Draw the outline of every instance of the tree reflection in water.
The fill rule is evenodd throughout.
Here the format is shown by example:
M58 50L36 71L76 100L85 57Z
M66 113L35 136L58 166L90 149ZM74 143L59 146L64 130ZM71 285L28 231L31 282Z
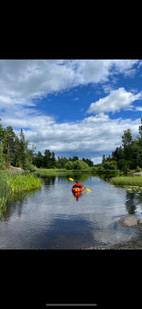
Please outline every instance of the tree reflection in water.
M136 209L135 198L135 193L132 193L131 191L131 193L127 191L126 194L126 208L129 214L135 214Z

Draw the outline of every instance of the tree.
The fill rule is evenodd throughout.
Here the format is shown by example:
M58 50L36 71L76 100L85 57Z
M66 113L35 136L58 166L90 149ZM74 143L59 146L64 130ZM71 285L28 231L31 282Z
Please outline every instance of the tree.
M103 163L103 168L106 170L116 170L117 168L117 162L112 160L111 161L109 160Z
M121 145L120 147L116 147L115 151L113 152L112 153L112 160L114 160L118 161L119 159L123 159L124 157L124 151Z
M131 156L131 147L130 147L132 142L132 138L131 131L132 130L128 129L124 131L124 135L122 137L122 143L124 150L124 158L129 160Z
M81 170L84 169L89 169L89 167L87 163L82 161L83 160L77 160L73 162L73 169Z
M50 150L48 150L46 149L44 153L44 157L43 162L45 168L51 168L51 154Z
M88 159L82 158L82 162L83 161L88 164L89 167L93 167L93 165L94 165L92 160L87 158Z
M40 151L34 156L33 160L33 164L37 166L39 168L44 166L43 161L44 163L44 157Z
M0 169L6 168L5 167L5 162L3 150L4 149L4 145L5 133L5 128L4 130L1 124L0 125ZM1 122L1 118L0 120Z
M122 137L122 143L123 147L128 146L131 144L132 140L131 130L129 129L125 130L124 131L124 135Z
M140 124L139 129L140 141L142 144L142 117L141 120L141 126Z
M56 161L55 154L53 151L51 154L51 166L53 169L56 165Z
M65 164L65 168L68 170L72 170L73 168L73 162L71 161L69 161Z
M5 155L6 165L9 166L11 164L13 164L15 151L15 146L16 134L14 132L12 127L10 126L8 126L5 130L5 135L4 148L3 150Z
M68 161L72 161L69 159L69 160L65 157L58 157L58 160L56 162L56 167L59 168L65 168L65 166Z
M102 165L106 160L105 155L103 155L102 160Z
M20 131L20 135L19 133L20 137L18 141L17 139L17 145L18 161L18 165L23 168L25 169L26 167L26 159L27 151L28 141L25 141L25 138L24 133L22 128Z

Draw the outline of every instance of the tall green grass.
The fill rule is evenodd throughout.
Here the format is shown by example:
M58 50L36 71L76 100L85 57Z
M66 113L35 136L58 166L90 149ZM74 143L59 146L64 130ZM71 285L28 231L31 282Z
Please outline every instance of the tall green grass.
M80 170L75 169L73 170L67 170L64 168L56 169L58 168L53 169L49 169L39 168L37 172L36 170L34 173L35 175L43 177L55 175L65 175L65 176L77 173L77 174L80 173L84 173L82 172L89 173L91 172L91 170L82 170L84 169Z
M30 174L23 175L19 174L12 174L11 172L7 171L0 171L0 209L4 208L8 199L9 195L16 192L26 191L41 187L42 181L34 175Z
M115 185L130 186L138 186L142 187L142 177L140 176L124 176L120 177L115 177L111 178L110 182Z

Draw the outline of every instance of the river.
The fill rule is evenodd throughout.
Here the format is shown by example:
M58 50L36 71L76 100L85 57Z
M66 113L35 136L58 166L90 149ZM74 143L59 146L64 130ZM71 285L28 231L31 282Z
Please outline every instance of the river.
M85 191L78 197L74 196L71 190L73 183L68 178L74 176L51 176L43 178L43 183L41 189L25 193L20 193L14 196L7 206L6 211L0 216L0 249L90 249L94 247L99 248L103 247L107 248L122 241L129 241L135 233L133 229L121 227L117 224L118 220L129 214L133 214L142 218L142 195L128 192L123 188L115 186L97 176L85 174L75 176L84 186L92 191L90 192Z

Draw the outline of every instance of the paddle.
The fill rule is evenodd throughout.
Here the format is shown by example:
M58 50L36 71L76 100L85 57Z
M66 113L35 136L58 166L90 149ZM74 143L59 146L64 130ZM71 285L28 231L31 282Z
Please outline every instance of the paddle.
M91 190L86 188L87 192L91 192ZM70 181L74 181L74 179L70 178L69 179Z

